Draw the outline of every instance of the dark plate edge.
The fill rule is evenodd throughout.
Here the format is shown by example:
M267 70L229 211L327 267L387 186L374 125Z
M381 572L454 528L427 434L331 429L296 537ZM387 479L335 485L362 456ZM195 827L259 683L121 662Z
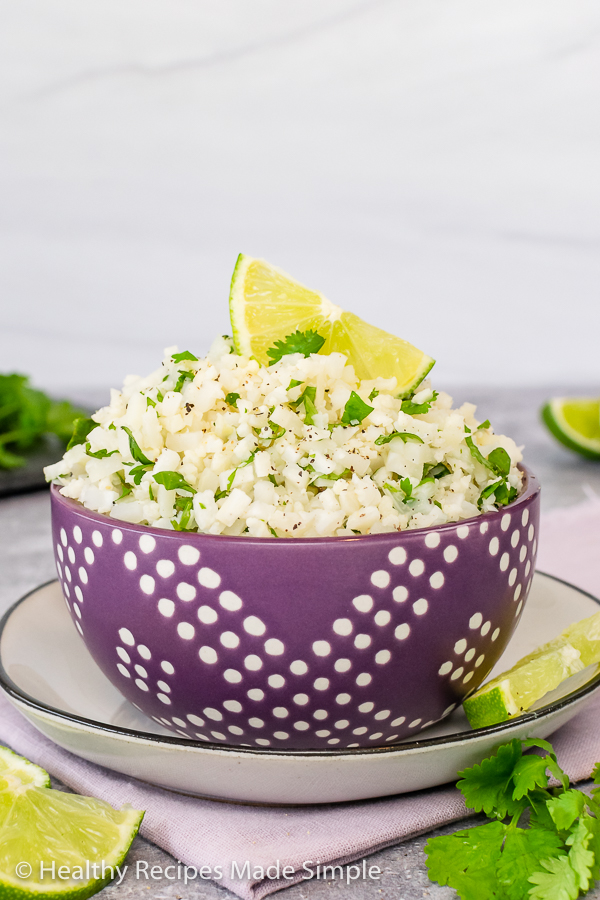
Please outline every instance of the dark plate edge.
M375 755L405 752L452 744L482 736L501 735L518 723L533 723L549 714L560 710L592 693L600 684L600 671L585 684L555 703L495 725L454 734L382 747L372 747L324 750L277 750L231 746L219 743L195 741L174 736L163 736L132 729L122 728L74 714L70 714L43 703L22 691L7 674L0 655L0 688L10 697L39 712L46 713L68 722L81 724L98 731L125 737L145 740L154 743L193 748L211 749L226 753L230 752L268 757L305 757ZM56 583L58 579L51 579L30 591L14 603L0 619L0 645L4 630L13 612L31 596L52 583ZM558 577L536 570L537 573L577 591L600 606L600 600L588 592Z

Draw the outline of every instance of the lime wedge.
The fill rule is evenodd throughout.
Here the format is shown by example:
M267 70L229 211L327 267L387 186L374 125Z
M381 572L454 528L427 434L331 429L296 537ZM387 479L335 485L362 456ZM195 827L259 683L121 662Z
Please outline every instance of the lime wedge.
M514 667L485 684L464 702L464 709L472 728L478 728L504 721L529 709L549 692L554 690L566 679L592 665L600 662L600 612L572 624L553 640L541 646L518 662Z
M144 813L125 806L118 812L104 801L51 789L48 775L45 771L4 747L0 747L0 896L15 900L53 898L82 900L98 892L117 875L116 867L121 865L139 828Z
M326 340L320 353L342 352L347 356L360 380L396 377L399 394L408 394L423 380L434 364L434 360L407 342L367 323L354 314L344 311L320 294L303 286L286 274L265 261L240 254L233 273L230 295L230 313L235 347L238 353L254 357L265 366L269 364L268 350L274 343L297 331L315 330Z
M543 420L553 435L568 448L592 459L600 459L600 399L580 398L553 398L541 410Z

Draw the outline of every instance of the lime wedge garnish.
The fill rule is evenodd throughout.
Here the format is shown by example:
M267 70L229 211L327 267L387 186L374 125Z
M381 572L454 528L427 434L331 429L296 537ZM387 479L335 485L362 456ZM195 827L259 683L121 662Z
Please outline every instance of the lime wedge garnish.
M562 443L569 448L589 458L600 459L600 399L580 398L553 398L542 409L542 418L553 435Z
M286 274L265 261L240 254L233 274L230 295L230 313L235 347L238 353L254 357L264 365L270 364L267 352L275 343L298 330L302 331L313 330L326 339L320 353L342 352L347 356L360 380L397 377L397 391L403 395L413 390L423 379L434 364L434 360L407 342L367 323L352 313L344 311L320 294L303 286Z
M116 867L121 865L139 828L144 813L125 806L119 812L104 801L51 789L47 772L4 747L0 747L0 896L15 900L53 898L82 900L98 892L117 875Z
M600 612L572 624L553 640L541 646L518 662L515 666L485 684L464 702L464 709L472 728L478 728L504 721L531 708L549 692L554 690L566 679L592 665L600 662Z

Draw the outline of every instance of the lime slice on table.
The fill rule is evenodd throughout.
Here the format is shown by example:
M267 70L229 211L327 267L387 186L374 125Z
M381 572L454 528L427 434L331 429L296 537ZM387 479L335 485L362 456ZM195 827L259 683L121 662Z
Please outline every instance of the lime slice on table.
M0 747L0 897L6 896L11 900L53 898L82 900L100 891L117 873L115 867L121 865L139 828L144 813L125 806L119 812L101 800L51 789L48 775L45 771L4 747Z
M344 311L320 294L305 287L283 272L265 261L240 254L233 273L230 295L230 313L235 346L238 353L253 357L266 366L270 362L267 352L275 343L298 330L302 331L313 330L325 338L321 353L341 352L347 356L360 380L396 377L399 393L408 394L423 380L434 364L434 360L407 342L367 323L352 313Z
M600 612L590 617L571 624L556 638L540 647L520 660L515 666L486 683L464 702L464 709L472 728L478 728L504 721L529 709L549 692L554 690L566 679L592 665L600 662Z
M541 410L543 420L553 435L562 443L570 449L592 459L600 459L600 399L582 398L553 398Z

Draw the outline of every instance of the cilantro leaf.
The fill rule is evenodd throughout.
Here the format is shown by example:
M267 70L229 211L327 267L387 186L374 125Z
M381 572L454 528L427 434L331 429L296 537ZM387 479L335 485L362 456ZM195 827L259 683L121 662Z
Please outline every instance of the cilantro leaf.
M130 494L133 490L133 485L127 483L121 473L117 473L121 486L121 493L117 500L117 501L121 500Z
M345 424L350 425L357 425L361 423L363 419L373 411L373 408L363 401L361 397L353 390L345 406L341 421Z
M297 329L294 333L287 335L283 341L279 340L275 342L274 346L267 350L267 355L270 359L269 365L272 365L279 361L283 356L298 353L302 353L305 358L314 353L318 353L325 342L324 338L316 332L308 329L305 333Z
M85 446L85 450L87 455L94 458L101 459L109 457L117 453L117 450L109 451L103 448L95 452L91 451L91 446L89 442L86 442Z
M178 472L164 470L153 474L154 481L164 486L168 490L182 490L194 494L196 493L196 489L191 486Z
M153 399L148 396L146 398L147 409L149 407L156 407L156 403Z
M75 420L72 434L67 446L67 450L69 450L73 447L84 443L90 431L97 427L98 424L93 419L86 417L81 417L76 419Z
M379 394L380 393L377 389L373 388L369 395L368 400L371 401L376 398Z
M561 792L559 796L550 798L547 802L547 808L558 831L570 829L573 824L583 811L585 803L585 798L581 791L572 789Z
M545 871L537 871L528 878L529 882L537 886L530 889L529 896L530 900L575 900L579 895L579 888L577 875L571 866L567 855L561 855L556 857L542 860L540 865Z
M540 860L564 854L564 844L555 832L534 828L525 829L509 827L506 832L503 850L497 865L497 879L509 900L525 900L531 887L530 877L534 872L539 871Z
M183 370L178 370L179 374L179 377L174 388L174 392L180 392L186 380L193 380L195 376L195 372L191 370L185 370L181 369Z
M543 788L547 787L548 781L548 776L546 773L548 758L535 755L527 755L521 757L516 763L512 775L512 779L514 787L513 792L513 799L518 800L524 797L525 795L539 787Z
M434 464L427 464L424 466L423 475L424 477L433 477L434 479L438 479L448 474L451 474L451 470L444 462Z
M232 406L236 406L236 401L242 396L238 393L234 392L229 392L225 397L225 401L228 405Z
M402 439L404 443L411 441L419 443L424 443L423 439L417 435L405 432L396 432L396 431L386 435L380 435L375 441L375 445L383 445L398 437Z
M588 848L592 834L588 823L595 822L589 814L584 814L578 821L567 838L566 843L570 848L568 855L569 862L576 874L580 890L587 891L590 885L595 859L594 853Z
M467 806L478 812L484 811L488 815L503 818L507 815L513 815L522 809L522 804L513 799L512 774L517 763L522 756L522 743L514 738L511 742L500 746L494 755L483 760L481 764L466 769L459 773L460 779L457 784L463 794Z
M134 461L139 463L144 466L153 466L154 464L151 460L147 458L140 448L131 431L127 426L122 426L129 439L129 445L132 458Z
M490 452L487 458L488 461L499 475L506 477L509 474L511 466L511 459L505 448L499 447Z
M251 464L256 456L257 451L253 451L247 459L233 470L230 474L228 478L226 491L228 494L231 489L236 475L239 469L243 468Z
M342 473L328 473L330 474L315 473L315 477L311 483L314 484L318 481L322 480L331 481L336 481L341 479L351 477L352 473L350 469L345 468ZM305 468L310 469L314 472L312 466L311 466Z
M406 399L401 402L401 411L410 415L419 415L427 413L430 409L431 405L433 404L439 395L438 392L434 391L431 399L419 404L415 404L411 399Z
M184 351L172 355L171 359L176 363L184 361L198 361L198 358L189 351Z
M308 425L314 424L314 417L318 411L315 404L316 394L316 386L307 385L306 387L298 399L289 403L295 410L300 405L304 405L305 415L304 423Z
M138 486L140 485L143 475L149 470L149 466L139 465L134 467L129 470L129 475L133 477L134 484Z
M489 419L487 419L479 425L476 430L485 430L490 428L491 426Z
M296 387L301 385L304 382L293 379L292 379L289 384L286 390L288 391L291 390Z
M425 846L426 862L430 879L442 885L448 885L456 889L463 900L493 900L503 895L496 892L496 870L506 832L506 826L497 821L457 832L448 836L440 836L430 839Z

